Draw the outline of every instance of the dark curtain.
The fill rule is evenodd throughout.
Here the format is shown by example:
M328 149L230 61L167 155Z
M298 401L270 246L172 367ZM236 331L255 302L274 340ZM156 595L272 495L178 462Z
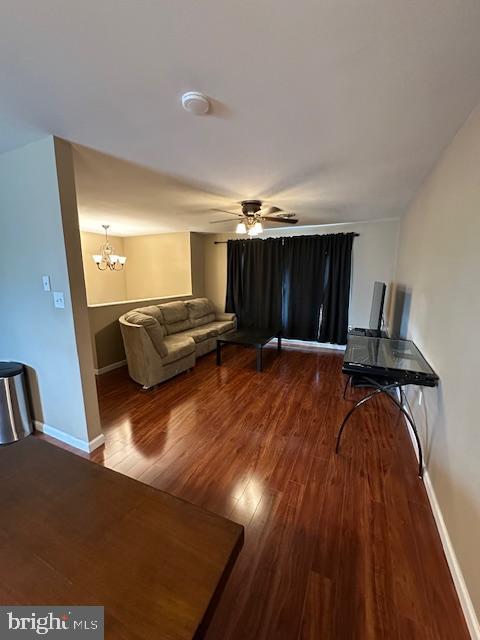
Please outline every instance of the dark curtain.
M347 340L351 273L351 259L354 233L347 234L336 234L324 236L325 240L325 249L328 256L327 265L327 270L325 274L325 287L323 301L323 306L319 340L336 344L345 344Z
M227 243L227 289L225 311L231 313L235 313L239 318L243 305L242 293L243 289L243 257L245 241L240 240L236 241L229 240Z
M236 313L239 326L243 328L266 328L281 329L282 307L282 243L276 238L262 240L256 239L233 241L228 241L227 248L227 288L226 311Z
M240 328L281 328L284 337L344 344L347 336L352 246L354 234L337 234L333 235L304 236L227 241L227 286L226 311L236 313Z
M320 315L323 301L324 289L324 276L327 258L324 235L288 237L283 239L284 263L283 294L283 332L286 337L307 340L319 340Z

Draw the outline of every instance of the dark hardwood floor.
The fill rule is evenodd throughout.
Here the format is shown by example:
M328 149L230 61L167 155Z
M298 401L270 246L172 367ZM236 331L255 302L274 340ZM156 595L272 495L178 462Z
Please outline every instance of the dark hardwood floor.
M417 477L416 461L404 423L390 402L380 398L359 410L347 427L340 456L334 455L334 435L351 402L343 399L342 355L332 351L305 352L285 349L279 358L274 350L265 352L265 371L260 375L254 371L254 351L231 346L224 349L223 367L216 367L213 353L199 360L195 368L147 393L129 379L125 367L98 378L100 409L107 440L106 446L89 455L92 460L246 525L245 543L206 636L210 640L296 640L387 638L391 639L458 640L469 638L422 482Z

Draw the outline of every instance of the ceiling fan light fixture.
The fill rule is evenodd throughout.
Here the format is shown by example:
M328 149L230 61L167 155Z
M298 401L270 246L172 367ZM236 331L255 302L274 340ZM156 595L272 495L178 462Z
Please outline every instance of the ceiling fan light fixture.
M244 222L239 222L236 227L236 233L239 234L245 234L247 231L246 226Z
M222 209L210 209L216 211L235 216L237 219L237 224L235 230L237 234L247 234L251 237L261 234L264 230L263 221L284 224L296 224L298 221L293 213L288 213L275 206L268 206L262 210L263 203L259 200L244 200L239 203L241 206L241 213ZM210 223L215 224L226 222L229 220L215 220ZM280 213L284 215L277 215Z

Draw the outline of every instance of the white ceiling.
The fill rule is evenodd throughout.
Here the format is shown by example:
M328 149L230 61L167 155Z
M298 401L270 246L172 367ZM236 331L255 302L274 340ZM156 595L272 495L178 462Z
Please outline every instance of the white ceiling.
M145 233L175 229L227 231L232 225L208 225L220 216L207 211L212 207L233 207L237 200L255 196L297 213L302 224L339 222L400 216L427 172L480 97L480 2L473 0L249 0L234 3L222 0L79 0L3 0L0 4L0 152L52 133L136 165L130 165L81 148L77 149L77 175L82 226L96 230L103 221L112 223L112 233ZM213 113L203 117L189 116L180 106L180 95L187 90L201 90L213 99Z

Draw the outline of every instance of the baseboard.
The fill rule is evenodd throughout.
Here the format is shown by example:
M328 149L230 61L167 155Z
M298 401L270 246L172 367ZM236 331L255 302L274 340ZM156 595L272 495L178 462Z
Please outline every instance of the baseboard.
M338 345L330 343L326 343L314 341L306 341L294 339L290 339L282 338L282 346L293 347L300 347L307 350L314 349L312 350L323 349L330 349L334 350L345 351L346 347L345 345Z
M480 640L480 625L471 599L451 540L444 520L443 515L427 470L425 470L423 480L429 501L434 517L447 561L462 609L472 640Z
M99 369L94 369L95 376L96 375L101 375L108 372L126 365L127 362L125 358L124 360L119 361L106 366Z
M34 420L35 429L64 443L88 453L93 451L105 443L105 438L103 434L101 434L95 438L89 441L83 440L70 435L61 430L39 421Z
M480 624L477 616L469 593L444 519L443 514L427 469L424 469L423 480L428 498L439 534L450 571L459 600L467 625L472 640L480 640ZM418 452L413 431L407 420L405 420L415 454L418 461Z

